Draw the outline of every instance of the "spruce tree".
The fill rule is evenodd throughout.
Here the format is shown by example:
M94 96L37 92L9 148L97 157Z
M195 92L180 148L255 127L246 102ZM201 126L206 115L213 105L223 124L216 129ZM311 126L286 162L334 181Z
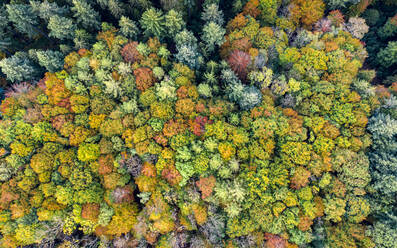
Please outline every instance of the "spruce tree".
M55 15L50 17L48 24L48 28L50 31L49 36L57 38L61 40L68 39L73 39L75 31L77 28L76 24L74 23L72 19L66 17L58 16L60 15Z
M139 32L139 30L137 24L133 21L127 17L123 16L120 19L119 23L120 29L121 34L122 34L128 38L131 39L136 39Z
M73 6L72 8L71 8L74 13L74 17L77 18L77 22L83 26L84 28L91 29L99 30L101 22L100 21L100 17L99 13L92 8L91 5L84 0L72 0Z
M153 35L159 37L159 38L163 37L165 31L164 24L164 17L162 11L154 8L150 8L143 13L141 18L140 23L145 35L149 37Z
M119 18L123 15L125 11L125 7L123 3L119 0L108 0L107 5L109 10L112 14L114 16L117 18Z
M4 8L0 7L0 50L9 54L8 49L11 44L11 40L9 31L9 27L8 25L9 23L6 10Z
M216 23L212 21L205 25L203 29L203 33L201 37L205 45L205 47L208 52L212 52L215 50L216 46L220 46L224 41L224 35L227 31Z
M63 68L64 62L64 57L62 53L58 51L48 50L38 50L40 51L36 51L36 55L38 62L41 66L45 67L47 71L51 72L55 72L60 70Z
M13 23L16 30L22 33L27 35L30 39L39 33L39 29L38 31L37 27L39 24L38 17L35 13L30 5L24 4L8 4L7 3L6 8L8 15L9 20Z
M38 14L39 17L47 21L49 20L51 16L58 15L62 15L60 16L66 15L68 11L66 7L64 6L60 7L54 2L51 3L46 0L42 2L40 1L35 0L31 0L30 3L31 6L33 11Z
M13 82L26 81L30 81L36 79L42 73L29 58L26 52L18 52L12 56L4 59L0 61L0 67L2 71L7 77L7 79Z
M165 25L167 29L167 35L170 37L177 35L175 34L182 30L182 28L186 26L186 24L182 17L182 15L178 12L174 10L170 10L165 16Z

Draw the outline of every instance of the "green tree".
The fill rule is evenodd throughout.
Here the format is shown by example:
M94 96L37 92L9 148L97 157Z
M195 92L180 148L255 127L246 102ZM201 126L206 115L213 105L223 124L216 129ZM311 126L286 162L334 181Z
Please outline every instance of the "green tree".
M9 20L13 23L17 31L27 35L30 38L32 38L39 33L37 27L39 24L38 17L36 13L35 13L30 5L24 4L8 4L7 3L6 8L8 15Z
M40 75L40 71L34 63L29 59L27 54L22 52L18 52L12 56L4 59L0 61L0 66L3 72L7 77L7 79L13 82L24 81L29 81L35 79Z
M9 22L6 10L5 10L2 5L0 8L0 50L1 50L8 53L8 47L12 44L11 41L12 41L10 35L11 34L9 28Z
M100 27L100 16L98 12L94 10L90 4L84 0L72 0L73 6L71 9L74 13L74 17L76 18L78 23L82 25L85 28L98 30Z
M163 37L165 32L165 28L164 17L162 11L154 8L150 8L143 13L141 19L140 18L140 23L145 35L149 37L150 36L155 36L159 38Z
M165 15L165 26L167 30L167 34L169 37L173 37L174 36L186 26L186 24L183 19L181 14L178 12L172 9Z
M206 6L205 7L203 12L202 13L201 18L205 23L213 22L221 26L224 24L224 18L223 13L219 8L217 4L210 4Z
M75 31L77 28L76 24L74 23L72 19L65 17L63 17L58 15L54 15L50 17L48 24L48 28L50 31L49 36L57 38L61 40L68 39L73 39Z
M136 23L132 20L127 17L123 16L122 15L119 21L120 32L126 37L130 39L136 39L139 33L139 29Z
M62 53L58 51L48 50L41 50L36 52L37 59L39 64L44 67L50 72L54 72L59 71L63 68L64 62L64 57Z
M388 68L397 63L397 41L392 41L388 43L387 47L381 49L377 55L377 61L381 67L383 67Z
M109 10L112 14L114 16L117 18L120 18L125 12L125 7L123 3L121 1L117 0L109 0L107 1L107 5L109 9Z
M47 21L49 20L51 16L58 15L62 16L68 13L67 7L63 6L59 7L56 2L49 2L46 0L42 2L40 1L31 0L30 3L31 6L33 11L38 14L39 17Z
M212 52L214 51L216 47L220 46L224 41L224 35L226 32L226 30L216 23L211 21L212 22L210 22L204 26L203 31L201 38L205 45L205 47L208 52Z

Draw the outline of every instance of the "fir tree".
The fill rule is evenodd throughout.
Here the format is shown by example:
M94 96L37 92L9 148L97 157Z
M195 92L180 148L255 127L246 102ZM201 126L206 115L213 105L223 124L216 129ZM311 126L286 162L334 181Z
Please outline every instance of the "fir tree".
M25 34L30 38L32 38L39 33L39 31L36 26L38 26L39 23L37 14L35 14L31 6L26 4L7 4L6 7L8 15L9 20L13 23L16 30L24 34Z
M162 11L154 8L150 8L143 13L141 18L140 23L145 35L149 37L153 35L159 37L157 38L162 38L164 34L165 30L164 25L164 17Z
M30 3L31 6L33 11L38 14L39 17L47 21L49 20L51 16L58 15L62 16L68 13L68 12L67 8L63 6L59 7L56 2L51 2L51 3L46 0L42 2L38 1L31 0Z
M29 58L27 53L22 52L18 52L12 56L4 59L0 61L0 66L3 72L7 77L7 79L13 82L26 81L30 81L36 79L40 75L40 71Z
M48 50L41 50L36 52L36 56L39 64L44 67L50 72L54 72L58 71L62 69L64 64L64 57L62 53L58 51Z
M60 16L59 15L55 15L50 17L48 25L48 29L50 30L49 36L57 38L61 40L68 39L73 39L74 33L77 28L76 24L74 24L73 20L69 18Z
M91 43L93 39L92 35L85 30L83 29L79 29L75 30L75 33L73 41L76 49L87 48L88 48Z
M0 50L5 52L9 54L8 49L11 44L11 40L9 31L9 27L8 25L9 23L6 10L2 7L0 7Z
M224 35L227 31L216 23L211 21L212 22L210 22L204 26L203 31L201 38L205 44L205 47L207 51L212 52L214 51L216 47L221 45L224 41Z
M130 39L136 39L139 33L139 30L137 25L134 21L129 19L128 17L122 16L120 19L119 23L120 29L121 34Z
M81 24L84 28L90 29L94 29L98 30L100 27L100 17L99 13L92 8L91 5L84 0L72 0L73 6L72 8L71 8L74 13L74 17L77 18L77 22Z
M223 13L219 8L217 4L210 4L205 7L201 17L203 21L209 23L209 22L213 22L221 26L224 24L224 20Z
M125 10L125 7L120 0L108 0L107 4L110 12L113 13L111 14L117 18L119 18L124 14Z
M165 16L165 28L166 26L168 36L171 37L175 36L176 34L177 33L182 30L182 28L186 26L186 24L183 19L181 14L178 12L174 10L170 10Z

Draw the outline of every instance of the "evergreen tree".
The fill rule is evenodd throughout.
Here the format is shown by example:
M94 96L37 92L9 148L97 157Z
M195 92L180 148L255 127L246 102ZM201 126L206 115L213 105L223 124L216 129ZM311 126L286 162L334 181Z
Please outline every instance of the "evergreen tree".
M164 17L162 11L154 8L150 8L143 13L141 18L140 23L145 35L149 37L153 35L159 37L157 38L162 38L164 34L165 30L164 23Z
M92 8L91 5L84 0L72 0L73 5L72 10L74 13L74 17L77 18L77 22L83 26L85 28L98 30L100 27L101 22L100 21L100 17L99 13Z
M197 40L193 33L185 29L177 34L174 39L174 41L176 45L177 50L177 54L175 56L178 61L187 65L191 68L199 68L202 58L202 57L198 50Z
M327 5L330 9L338 9L347 7L352 4L356 4L360 2L360 0L327 0L325 1Z
M9 36L9 27L8 25L9 23L6 10L2 7L0 7L0 49L1 51L8 52L8 48L11 44L11 39Z
M123 3L119 0L108 0L107 5L109 10L112 14L114 16L117 18L119 18L123 15L125 11L125 7Z
M39 17L47 21L49 20L51 16L58 15L62 16L68 13L67 7L64 6L60 7L54 2L51 3L46 0L42 2L40 1L35 0L31 0L30 3L31 6L33 11L38 14Z
M203 31L201 38L205 44L205 47L207 51L212 52L215 50L216 46L220 46L224 41L224 35L227 31L216 23L211 21L212 22L210 22L204 26Z
M76 49L87 48L88 48L90 44L91 44L93 39L92 35L85 30L83 29L78 29L74 31L76 32L75 33L73 41Z
M223 13L219 8L217 4L210 4L205 7L201 17L204 22L213 22L221 26L224 24L224 20Z
M374 116L369 120L368 129L372 134L372 146L369 153L369 157L371 168L372 183L371 187L375 190L370 196L371 207L373 214L376 218L374 225L370 230L373 240L376 244L376 247L385 248L393 248L397 247L397 236L395 231L397 227L397 99L394 95L388 98Z
M36 56L39 64L44 67L50 72L54 72L59 71L63 68L64 62L64 57L62 53L58 51L48 50L38 50L40 51L36 51Z
M137 25L134 21L129 19L128 17L122 16L120 19L119 23L120 29L121 34L130 39L136 39L139 33L139 29Z
M377 60L380 66L386 68L388 68L392 66L393 65L397 64L397 41L391 41L393 42L389 42L386 48L380 50L380 51L377 55Z
M24 4L7 4L6 7L8 15L9 20L13 23L16 30L24 34L25 34L30 38L38 34L38 30L36 26L39 24L38 17L35 13L30 5Z
M182 15L178 12L174 10L170 10L165 16L165 26L167 29L167 33L169 37L172 37L176 35L176 33L177 33L182 30L182 28L186 26L186 24L182 17Z
M48 24L48 28L50 31L49 36L57 38L61 40L68 39L72 39L77 28L76 24L74 23L72 19L66 17L58 16L60 15L55 15L50 17Z
M0 67L2 71L7 77L7 79L13 82L26 81L30 81L35 79L39 76L41 72L28 57L27 53L23 52L17 52L12 56L4 59L0 61Z

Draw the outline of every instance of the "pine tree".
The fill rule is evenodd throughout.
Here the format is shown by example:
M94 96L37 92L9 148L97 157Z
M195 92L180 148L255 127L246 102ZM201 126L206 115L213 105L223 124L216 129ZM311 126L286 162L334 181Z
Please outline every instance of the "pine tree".
M380 51L377 55L377 60L380 66L386 68L388 68L392 66L393 65L397 64L397 41L392 41L388 43L389 44L385 48L380 50Z
M111 14L117 18L120 18L124 13L125 7L121 1L119 0L108 0L107 4L110 12L113 13Z
M8 25L9 23L6 10L2 7L0 7L0 50L5 52L9 54L8 49L11 44L11 40L9 31L9 27Z
M187 65L191 68L199 68L201 61L202 57L198 50L197 40L193 33L185 29L177 34L174 39L174 41L176 45L177 53L175 56L178 61Z
M376 114L371 117L368 124L368 129L372 135L372 144L371 149L368 154L370 162L372 181L371 187L376 191L370 195L372 214L376 217L376 221L370 231L376 246L382 248L395 248L397 243L397 235L395 231L397 226L397 136L397 98L392 95L389 99L385 100L384 104L378 109Z
M93 39L92 35L85 30L83 29L77 29L75 32L74 39L73 39L75 46L76 49L87 48L89 47Z
M331 9L339 9L344 8L351 4L355 4L360 2L360 0L325 0L326 3L330 10Z

